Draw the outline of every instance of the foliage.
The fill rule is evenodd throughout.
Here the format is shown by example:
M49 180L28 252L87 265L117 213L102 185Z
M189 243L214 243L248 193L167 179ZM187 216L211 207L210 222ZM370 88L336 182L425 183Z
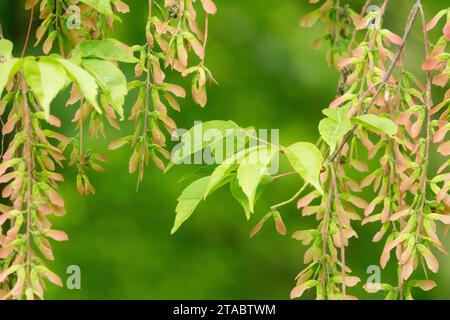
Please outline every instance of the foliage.
M214 161L199 170L202 177L191 182L179 197L172 234L176 232L192 215L199 204L218 189L229 185L231 195L240 203L248 220L255 214L255 205L272 181L297 174L304 182L290 199L271 206L249 233L253 238L269 219L273 219L277 232L282 235L288 234L280 209L295 202L303 216L316 216L316 227L294 232L291 237L308 247L303 259L305 266L298 274L290 298L299 298L308 290L314 290L317 299L357 299L346 291L362 282L346 264L346 247L358 237L354 227L355 223L378 223L380 230L373 238L374 242L385 241L379 265L387 268L393 250L398 283L365 283L364 288L369 292L385 291L387 299L412 299L414 289L429 290L437 285L428 276L428 270L437 273L440 265L432 250L437 249L445 253L437 223L450 224L449 142L446 138L449 127L449 56L445 49L450 38L450 10L445 8L427 22L421 0L416 0L412 7L402 37L385 28L384 18L390 4L387 0L377 10L368 12L372 1L366 0L360 14L339 0L309 0L315 8L301 19L301 26L309 28L320 22L325 26L325 34L314 41L314 47L328 45L327 62L341 73L335 100L322 112L326 117L317 125L320 138L316 144L300 141L286 147L259 138L254 128L243 128L231 121L218 120L201 123L180 136L182 149L168 151L167 138L177 136L177 126L168 110L181 111L179 99L187 97L185 89L178 84L166 82L166 76L172 72L191 79L191 94L194 102L203 108L207 102L206 84L215 80L204 62L208 35L208 17L218 11L212 0L149 0L145 43L129 46L113 38L114 25L131 9L122 0L26 0L25 7L31 14L29 31L21 57L12 57L13 43L0 38L0 115L5 116L1 135L9 140L0 165L0 183L4 184L2 195L9 203L0 207L0 297L6 299L44 299L45 280L62 286L60 278L46 267L44 259L54 260L50 240L63 241L68 239L66 233L52 228L51 216L65 215L64 201L58 192L58 186L64 179L59 170L66 158L77 168L77 191L83 195L95 194L95 190L88 175L91 169L102 173L106 156L84 148L86 130L90 139L106 136L107 125L117 129L126 118L133 123L133 132L108 143L111 151L129 144L131 151L128 166L130 173L138 172L138 186L143 179L146 166L151 160L158 169L165 171L198 155L209 155ZM56 96L70 89L70 97L66 104L75 108L73 119L78 131L71 137L63 136L57 129L64 125L54 114L53 103ZM420 73L408 69L403 62L408 54L407 43L414 36L423 38L425 52ZM39 12L39 26L36 31L36 45L42 45L43 56L25 56L35 10ZM134 89L138 96L130 112L124 109L126 97ZM290 171L279 174L274 171L279 157L290 166ZM129 82L123 72L126 64L134 66L135 80ZM431 158L444 159L436 173L429 165ZM213 130L217 135L196 137L195 132ZM422 23L422 31L416 34L412 27L419 19ZM432 32L440 35L434 44L429 37ZM366 176L358 182L355 170ZM79 22L73 10L79 10Z
M132 173L139 167L139 181L143 179L144 167L151 158L157 167L163 169L164 165L159 155L169 158L169 152L165 148L165 138L158 126L164 126L170 135L175 131L176 125L169 115L165 103L179 111L181 107L174 97L185 97L185 91L180 85L165 83L165 73L172 69L186 76L193 74L192 92L195 100L203 107L206 103L206 81L213 78L204 64L207 35L207 16L216 12L215 4L209 0L202 0L199 6L195 0L167 0L163 3L149 0L149 14L146 28L148 41L143 45L129 46L109 36L115 22L121 21L119 14L129 12L129 6L120 0L55 0L26 0L25 8L31 11L30 27L21 58L12 56L13 44L4 38L0 39L0 75L1 115L5 115L6 121L2 128L2 136L9 138L9 146L2 156L0 167L0 183L5 184L1 194L10 204L0 206L0 269L0 297L4 299L44 299L45 279L62 287L62 280L46 267L43 259L54 260L50 240L63 241L69 239L65 232L52 229L51 216L61 216L65 214L64 201L56 189L64 179L57 167L62 167L69 149L69 164L78 167L77 190L82 195L94 194L95 190L88 177L88 169L103 172L102 162L106 162L106 157L83 147L86 124L90 139L102 135L106 138L106 122L118 130L125 117L124 102L129 92L134 89L139 90L139 96L129 118L135 122L135 134L112 142L109 148L114 149L131 142L133 151L129 166ZM69 88L71 93L66 105L77 105L73 120L77 124L78 134L67 138L55 129L64 125L53 115L52 104L58 94ZM37 45L42 42L43 56L25 56L35 9L39 10L40 27L36 30ZM135 64L136 79L145 74L147 79L128 82L122 70L122 64ZM205 31L201 30L197 21L197 12L201 8L206 18ZM200 61L198 65L188 66L188 59L195 54ZM57 39L59 54L51 52ZM79 10L79 16L74 15L74 9ZM72 28L77 21L80 28Z
M285 227L280 227L281 217L278 209L297 200L297 208L302 210L303 216L315 215L318 222L317 229L295 231L292 237L310 247L303 256L306 267L298 274L291 298L301 297L306 290L315 289L317 299L352 299L357 298L346 293L347 287L353 287L361 281L357 276L348 276L351 271L346 264L345 251L350 239L359 237L352 226L353 222L362 220L362 224L378 222L381 228L372 241L377 242L385 238L385 246L380 259L380 267L385 268L390 257L390 252L395 249L397 261L398 283L394 285L368 283L363 286L368 292L386 291L386 299L411 299L413 287L428 291L436 285L427 275L426 269L437 272L440 264L432 252L433 247L447 253L437 234L436 221L449 225L449 191L448 159L435 174L429 170L430 158L438 155L433 152L432 144L438 144L437 151L445 157L449 155L447 143L449 90L437 105L432 100L433 86L448 87L448 53L444 52L449 38L450 15L448 9L442 10L430 22L426 22L421 0L417 0L411 10L402 37L383 27L383 20L389 1L385 1L378 10L365 13L373 1L365 1L361 16L339 1L328 0L324 1L312 0L308 2L320 5L300 20L303 27L311 27L321 20L326 24L326 34L315 41L316 48L326 39L329 45L327 60L341 72L336 98L323 113L327 116L319 124L320 139L316 147L308 144L308 150L300 149L305 143L299 142L288 148L269 145L261 148L274 149L287 156L295 171L278 175L269 175L268 181L299 172L305 183L291 199L271 207L271 211L258 222L251 232L251 237L257 233L268 218L275 217L278 232L285 234ZM237 189L231 194L239 194L238 201L250 204L249 212L253 211L254 195L267 162L257 162L258 170L253 171L253 166L237 165L227 172ZM406 44L411 35L413 24L419 17L422 22L422 36L426 53L422 67L426 80L425 84L415 75L407 70L403 62L406 55ZM437 44L430 43L428 33L446 16L447 21ZM371 185L374 197L368 202L357 194ZM410 280L420 266L424 267L426 280ZM361 182L353 180L353 169L367 174ZM214 170L223 173L224 164L220 164ZM190 192L196 186L195 182L188 187ZM247 153L252 151L248 148L238 152ZM176 226L179 219L180 212L177 212ZM363 211L363 220L358 211Z

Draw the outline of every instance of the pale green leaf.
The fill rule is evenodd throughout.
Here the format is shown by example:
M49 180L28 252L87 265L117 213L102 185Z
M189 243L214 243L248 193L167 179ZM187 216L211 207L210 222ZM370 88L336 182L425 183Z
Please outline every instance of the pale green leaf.
M9 80L22 68L24 59L17 59L13 58L13 59L7 61L3 63L0 63L0 96L1 96Z
M6 39L0 39L0 56L2 56L7 60L9 60L11 58L13 47L13 43L10 41Z
M103 93L107 96L109 104L114 108L122 119L124 118L123 106L125 101L125 97L128 93L127 86L127 81L125 76L119 68L113 62L97 59L82 59L82 66L95 77L102 90Z
M170 234L174 234L181 226L192 214L200 202L204 199L210 176L208 176L199 179L193 182L187 187L183 191L178 199L178 204L176 208L176 216L174 224ZM229 182L233 179L233 175L231 175L226 178L222 180L220 184L216 185L212 192L218 189Z
M350 109L350 104L346 104L345 106L333 108L329 108L322 110L323 114L324 114L329 118L339 123L343 123L348 120L348 119L347 115Z
M397 125L391 120L387 118L371 114L367 114L352 118L352 123L359 124L369 129L377 132L384 133L390 136L394 136L397 133L398 129Z
M347 114L351 105L348 104L340 108L326 109L322 112L329 117L324 119L319 123L319 131L322 138L330 147L330 153L333 153L339 141L344 137L346 133L350 131L352 127L350 119L347 118Z
M182 193L178 199L178 204L176 208L176 216L174 224L170 234L174 234L186 220L190 217L197 206L203 200L210 177L209 177L204 177L191 183L188 187L184 189Z
M290 163L294 170L298 172L301 177L305 180L305 182L309 183L322 193L323 193L320 183L319 178L323 162L323 157L321 153L315 145L310 143L303 142L299 142L285 148L285 153Z
M246 195L242 190L237 180L233 180L230 184L230 191L233 197L240 203L244 210L248 221L251 217L252 209L249 204L249 201ZM273 180L272 176L268 175L264 175L261 180L257 188L255 198L255 202L260 198L262 194L265 189Z
M112 16L114 14L113 13L110 0L79 0L82 2L88 5L93 8L97 11L103 14L108 16Z
M95 109L100 115L102 112L97 102L98 86L94 77L92 76L86 71L71 61L62 58L56 55L52 55L50 59L52 59L60 64L66 71L72 81L77 85L84 97Z
M214 120L213 121L203 122L196 125L180 137L180 140L183 146L172 153L172 164L180 164L191 158L191 156L204 149L211 146L217 146L217 144L230 136L239 134L244 135L244 129L240 128L237 124L232 121ZM204 134L208 131L208 135Z
M246 154L247 154L253 150L258 147L253 147L253 148L242 150L225 160L218 166L216 167L211 176L205 196L206 197L216 185L220 183L226 176L239 167L239 163L241 163Z
M67 74L62 66L51 59L43 57L38 62L32 58L26 59L24 66L24 75L27 83L33 93L39 101L47 117L50 115L50 104L59 92L65 87L67 80Z
M72 57L73 60L78 62L84 58L94 58L106 60L111 60L128 63L137 63L140 61L130 53L130 52L114 43L114 40L88 40L80 43L74 50Z
M237 171L237 177L239 184L249 201L250 212L253 213L256 191L264 175L267 175L269 167L273 157L277 151L268 146L261 146L248 154L240 165Z

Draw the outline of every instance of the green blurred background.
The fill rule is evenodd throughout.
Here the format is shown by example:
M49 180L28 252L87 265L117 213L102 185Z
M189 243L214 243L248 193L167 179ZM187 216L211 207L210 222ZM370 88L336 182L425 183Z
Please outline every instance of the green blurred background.
M177 181L184 175L194 171L193 167L175 168L164 176L152 167L148 168L139 192L135 192L136 176L130 176L126 170L130 151L126 147L114 153L106 151L107 142L100 140L91 143L91 149L109 154L106 174L91 174L97 193L94 197L81 197L76 194L73 168L65 168L66 182L60 187L66 202L68 215L55 220L55 228L67 231L71 241L54 245L56 261L47 264L65 279L68 265L77 265L81 268L82 290L70 290L49 285L47 298L54 299L288 299L296 275L302 268L305 247L290 238L279 236L269 222L254 239L248 240L248 232L270 205L289 198L298 188L300 178L290 177L272 184L259 203L252 221L246 221L243 211L225 188L200 205L194 214L175 236L169 235L174 218L176 199L186 185ZM221 85L209 87L209 104L203 111L188 99L182 103L183 113L174 115L179 127L190 128L195 120L231 119L241 125L280 129L281 143L286 145L301 140L314 142L318 136L317 127L322 111L334 97L338 74L325 63L325 51L312 49L312 40L324 30L319 26L307 30L299 28L299 19L311 9L306 0L216 0L219 10L218 14L210 19L210 40L208 45L207 64ZM375 225L363 228L357 226L360 236L359 241L352 240L347 254L349 266L365 283L368 265L377 265L383 244L372 244L371 239L379 227ZM23 9L24 1L0 0L0 18L5 36L16 43L16 55L23 44L28 15ZM131 11L117 27L116 37L129 44L140 44L145 41L146 1L128 1ZM450 299L450 257L437 253L441 263L439 274L431 277L440 285L428 293L414 292L417 298ZM401 35L412 0L392 0L387 13L386 25ZM314 218L303 218L293 205L281 210L290 233L313 226ZM420 37L413 36L409 45L409 65L416 70L423 53ZM428 18L449 5L447 1L425 1ZM63 97L51 107L61 118L70 119L74 109L65 109ZM393 261L382 274L382 282L396 283ZM362 299L380 299L382 294L368 295L359 287L348 290ZM125 123L121 132L110 131L110 139L129 133L132 127ZM129 94L127 111L134 101L135 94ZM65 127L65 134L72 134L72 125ZM363 1L347 1L360 7ZM127 70L128 79L132 79L132 71ZM29 54L40 54L30 48ZM315 298L311 293L304 298Z

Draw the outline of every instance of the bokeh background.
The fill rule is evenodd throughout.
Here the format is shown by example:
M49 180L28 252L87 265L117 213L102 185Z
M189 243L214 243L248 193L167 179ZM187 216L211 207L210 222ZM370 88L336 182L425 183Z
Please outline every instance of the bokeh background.
M56 228L68 231L70 242L54 244L56 261L47 264L65 279L68 265L77 265L81 268L82 290L70 290L49 285L47 299L288 299L296 275L302 268L305 247L288 237L279 236L269 222L254 239L248 239L249 231L271 204L287 199L297 190L300 179L296 177L282 179L271 185L260 201L253 219L247 223L243 211L225 188L200 205L188 222L173 236L169 235L174 218L176 199L187 183L179 183L180 178L196 169L192 166L174 169L165 175L150 166L139 191L135 193L136 177L128 175L127 166L130 150L125 148L113 153L106 151L107 142L100 140L91 143L91 149L108 154L107 173L90 175L98 193L92 197L79 197L75 190L74 168L65 168L66 181L61 187L69 214L54 221ZM307 30L299 28L299 19L311 9L306 0L247 0L216 0L219 10L218 14L210 19L210 40L208 46L207 63L220 85L209 87L209 104L203 111L188 99L182 103L183 113L174 115L179 127L190 128L195 120L231 119L241 125L280 129L281 143L287 145L301 140L314 142L318 136L317 126L322 116L321 111L334 97L338 75L334 69L327 66L324 56L325 51L312 49L313 39L324 30L319 26ZM370 240L378 228L374 225L359 229L360 241L352 241L346 258L354 273L365 282L367 266L378 264L383 244L373 244ZM23 45L28 16L23 9L23 0L0 0L0 19L5 37L16 43L16 55ZM132 12L123 17L123 23L117 26L115 37L131 45L145 42L146 1L128 1ZM450 257L436 253L442 264L438 275L431 275L439 286L428 293L414 292L418 299L450 299ZM387 12L386 25L401 35L412 0L392 0ZM282 210L289 234L314 225L314 218L303 218L293 205ZM420 37L412 36L409 46L408 64L415 70L420 64L423 51ZM424 0L428 18L449 4L445 0ZM61 118L69 120L73 113L72 109L65 109L63 97L51 107ZM382 274L382 282L396 283L394 266L391 262ZM368 295L359 286L348 291L364 299L381 299L383 294ZM110 131L110 139L129 133L131 126L125 123L121 132ZM135 99L134 93L127 98L128 112ZM28 54L41 54L30 46ZM362 1L347 1L361 7ZM127 70L128 79L133 79L132 70ZM69 135L73 128L69 125L64 130ZM311 293L304 298L315 298Z

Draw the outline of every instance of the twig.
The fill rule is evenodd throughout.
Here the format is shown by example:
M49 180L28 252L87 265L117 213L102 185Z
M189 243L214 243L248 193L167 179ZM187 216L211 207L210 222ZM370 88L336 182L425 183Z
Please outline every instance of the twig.
M34 11L34 7L32 7L30 13L30 17L27 32L25 41L23 49L21 54L21 58L23 58L25 55L27 48L31 32L33 21Z
M423 221L423 209L425 204L427 184L427 179L428 171L431 140L430 123L431 125L431 109L432 105L431 94L431 71L426 72L427 77L426 94L427 98L426 103L426 111L427 115L426 120L426 125L425 156L423 160L424 161L420 181L422 197L421 206L419 213L418 225L417 230L416 237L417 239L422 229ZM421 0L418 0L420 13L422 22L423 33L424 37L424 41L425 57L427 58L429 54L429 49L428 34L426 24L427 24Z
M309 184L307 183L305 183L300 189L297 193L287 200L275 205L271 206L271 210L274 210L278 208L286 205L289 204L297 199L300 194L304 191Z
M331 206L332 195L333 191L331 183L330 183L329 187L327 203L327 207L325 210L323 219L322 230L322 280L321 278L322 286L322 293L324 297L325 300L326 297L326 278L328 271L328 269L326 263L327 242L329 223L328 224L329 217L328 217Z
M333 167L331 167L331 171L332 175L331 180L331 184L334 190L335 211L337 215L338 221L339 232L340 242L340 256L341 264L342 286L342 299L346 301L346 273L345 250L345 241L344 237L343 228L342 214L340 209L341 207L339 198L339 194L337 186L336 177L335 171Z

